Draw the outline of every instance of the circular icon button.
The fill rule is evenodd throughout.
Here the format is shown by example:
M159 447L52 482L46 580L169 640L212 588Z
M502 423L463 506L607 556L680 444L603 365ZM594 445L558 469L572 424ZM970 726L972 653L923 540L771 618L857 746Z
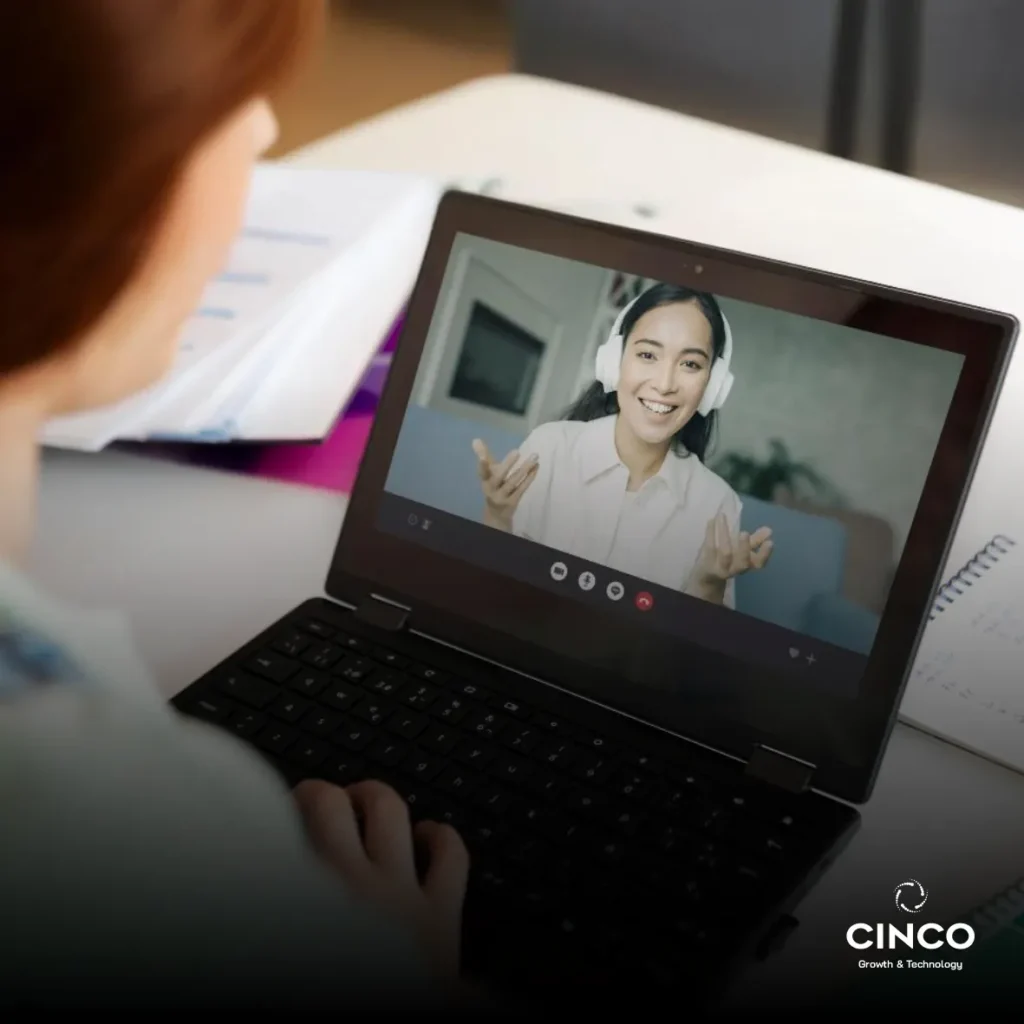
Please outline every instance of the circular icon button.
M584 571L580 576L578 581L580 588L585 591L589 591L595 586L596 580L594 574L588 571Z
M408 524L411 526L415 527L419 522L418 516L414 513L410 513L407 518Z
M617 581L609 582L606 592L608 599L615 601L619 601L624 595L624 585Z
M641 611L648 611L653 607L654 601L652 595L647 592L641 592L636 595L635 602L636 607Z
M551 566L550 573L552 578L557 581L562 581L566 578L568 571L567 566L561 562L556 562Z

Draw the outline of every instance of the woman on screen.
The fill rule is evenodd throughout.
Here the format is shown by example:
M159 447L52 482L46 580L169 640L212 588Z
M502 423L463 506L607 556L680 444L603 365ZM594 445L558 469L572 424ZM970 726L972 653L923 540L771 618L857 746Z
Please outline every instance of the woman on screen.
M717 413L731 390L732 337L729 327L713 295L662 282L648 289L623 310L595 359L595 379L560 421L543 424L530 433L521 448L498 462L479 439L473 443L484 500L484 523L611 569L734 608L734 577L766 566L772 551L771 531L764 526L752 534L740 531L741 501L729 485L704 464Z

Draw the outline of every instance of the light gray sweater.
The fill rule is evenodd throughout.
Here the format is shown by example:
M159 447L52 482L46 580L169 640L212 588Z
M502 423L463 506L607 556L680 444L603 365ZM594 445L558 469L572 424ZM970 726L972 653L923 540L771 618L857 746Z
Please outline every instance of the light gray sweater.
M0 565L0 999L0 1005L174 1007L319 1007L385 1016L438 999L410 938L349 893L310 852L291 795L265 764L241 744L200 724L182 721L164 703L134 652L127 630L117 616L69 609L47 600L20 575Z

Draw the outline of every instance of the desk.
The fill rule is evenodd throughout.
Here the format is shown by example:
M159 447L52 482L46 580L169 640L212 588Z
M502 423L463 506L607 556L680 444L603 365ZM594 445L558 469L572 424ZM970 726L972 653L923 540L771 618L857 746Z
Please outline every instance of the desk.
M1014 312L1024 320L1024 212L718 126L569 87L510 75L472 83L328 138L292 157L299 164L409 170L441 175L504 176L512 196L650 202L659 209L658 230ZM62 596L126 609L166 694L175 692L303 598L320 593L345 501L332 495L111 453L95 456L49 453L45 459L34 572L40 582ZM845 928L859 920L884 920L894 886L906 877L920 878L930 891L929 910L941 921L1024 872L1024 778L901 726L896 731L859 837L798 911L802 926L783 955L752 973L737 999L763 999L772 985L797 976L806 995L852 972L856 958L845 945ZM1015 361L952 557L959 564L994 531L1021 521L1022 486L1012 468L1024 418L1024 359ZM993 524L989 508L1005 510Z

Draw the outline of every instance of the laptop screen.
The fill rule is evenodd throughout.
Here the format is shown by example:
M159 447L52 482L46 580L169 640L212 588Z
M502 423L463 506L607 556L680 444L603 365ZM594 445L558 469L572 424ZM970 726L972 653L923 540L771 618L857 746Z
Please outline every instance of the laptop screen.
M695 288L702 268L694 267L685 287L462 233L455 237L377 513L378 529L575 601L595 605L642 630L657 631L854 698L963 368L963 355L889 336L856 314L820 319Z

